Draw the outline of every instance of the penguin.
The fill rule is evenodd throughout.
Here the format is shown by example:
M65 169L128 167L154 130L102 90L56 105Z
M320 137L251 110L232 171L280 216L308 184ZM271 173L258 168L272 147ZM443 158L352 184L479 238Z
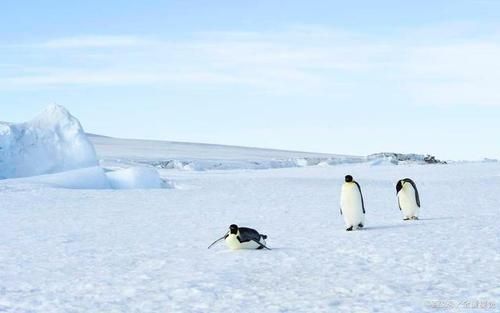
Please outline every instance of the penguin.
M360 186L356 181L355 182L350 174L345 177L345 182L342 186L341 190L340 203L340 214L343 215L346 226L346 231L351 231L360 228L364 228L365 212L364 202Z
M239 227L233 223L229 228L229 231L222 237L217 240L211 244L208 248L209 249L216 243L221 240L225 240L226 244L231 250L246 249L263 249L272 250L266 246L265 238L267 240L267 235L260 234L259 232L253 229L245 227Z
M418 191L415 182L409 178L405 178L398 181L396 185L396 191L400 210L403 214L403 220L418 220L418 216L420 207L420 200Z

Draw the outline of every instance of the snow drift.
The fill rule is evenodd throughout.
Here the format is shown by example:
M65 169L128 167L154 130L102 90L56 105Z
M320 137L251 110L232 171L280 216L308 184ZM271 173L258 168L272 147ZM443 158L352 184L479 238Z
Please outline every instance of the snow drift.
M90 167L51 174L4 180L0 182L0 186L7 184L12 186L18 184L24 185L31 184L55 188L76 189L146 189L169 188L173 187L169 183L162 180L156 168L136 167L107 172L99 166L94 167Z
M12 185L17 183L26 184L34 184L56 188L75 189L110 189L112 188L106 174L101 167L96 166L94 167L90 167L51 174L42 175L17 179L10 179L3 182Z
M166 186L162 179L161 179L157 170L153 168L143 167L131 167L133 168L124 169L106 173L107 177L112 188L117 189L145 189L162 188Z
M51 105L39 115L30 122L17 124L5 123L0 123L0 179L32 176L66 171L80 168L96 166L98 162L93 145L88 139L79 121L68 112L64 107L57 105Z

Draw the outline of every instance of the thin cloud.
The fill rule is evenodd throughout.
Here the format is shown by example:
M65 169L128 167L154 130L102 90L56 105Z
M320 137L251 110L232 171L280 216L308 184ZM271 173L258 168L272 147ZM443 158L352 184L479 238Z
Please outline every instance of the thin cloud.
M159 72L122 70L49 70L33 75L19 76L1 79L3 85L10 85L11 87L48 86L88 85L104 85L108 86L119 85L134 85L151 84L174 83L183 83L187 82L209 84L235 84L244 82L246 84L252 83L250 80L244 81L234 76L221 73L215 74L208 72L195 71L179 73Z
M494 87L500 84L500 45L497 32L483 33L479 39L470 35L477 33L477 24L471 30L463 23L459 31L447 25L435 27L434 38L430 27L392 34L387 37L360 34L317 26L301 26L282 31L266 32L208 32L192 34L188 39L164 40L133 36L82 36L53 39L38 45L38 53L47 63L33 66L30 57L23 58L23 53L32 54L34 46L16 49L18 65L29 68L22 72L10 70L0 76L0 88L40 88L73 85L185 84L193 88L202 85L216 85L229 88L235 84L265 91L291 94L299 92L313 95L324 94L351 94L353 98L359 93L377 86L380 94L393 92L395 87L407 94L411 105L500 105L500 97ZM30 65L44 70L29 71ZM408 40L408 34L412 34L412 40ZM452 32L453 36L445 35Z
M98 48L121 47L144 46L155 42L149 39L132 36L77 36L75 37L60 38L51 40L38 44L39 47L46 48L66 49L71 48L71 49L86 48Z

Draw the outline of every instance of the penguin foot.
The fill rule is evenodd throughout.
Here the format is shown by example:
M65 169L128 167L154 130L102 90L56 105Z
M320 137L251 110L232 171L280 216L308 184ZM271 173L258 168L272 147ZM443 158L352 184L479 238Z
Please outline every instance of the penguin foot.
M353 226L350 226L350 227L345 230L347 231L352 231L353 230Z
M407 218L407 217L402 220L407 221L411 219L409 218Z
M358 228L362 228L365 226L361 223L359 223L358 226Z
M418 217L416 216L411 217L412 220L418 220Z

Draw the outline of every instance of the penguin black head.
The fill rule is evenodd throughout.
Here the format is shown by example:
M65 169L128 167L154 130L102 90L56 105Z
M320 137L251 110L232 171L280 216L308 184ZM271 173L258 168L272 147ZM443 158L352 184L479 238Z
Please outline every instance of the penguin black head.
M349 182L348 183L353 181L353 177L350 175L346 175L345 178L345 182Z
M230 224L229 230L230 228L230 233L233 234L237 234L238 230L238 226L234 224L232 224L231 226Z
M397 193L403 188L403 185L404 181L403 180L399 180L396 185L396 189Z

